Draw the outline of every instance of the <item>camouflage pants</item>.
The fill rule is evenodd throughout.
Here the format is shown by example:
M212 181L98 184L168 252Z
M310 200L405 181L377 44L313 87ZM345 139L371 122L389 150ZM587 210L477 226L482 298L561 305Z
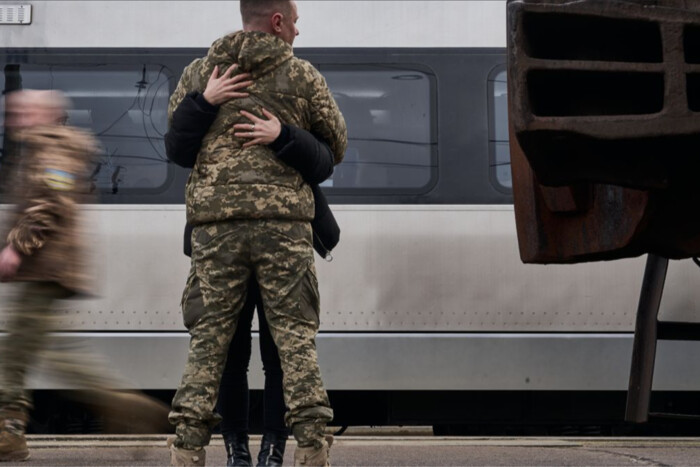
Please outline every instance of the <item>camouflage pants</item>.
M115 386L117 382L101 370L97 360L89 360L83 349L73 346L62 345L47 351L47 347L52 338L52 331L56 331L56 316L51 309L57 300L68 298L72 293L56 283L48 282L25 282L13 284L17 287L15 295L5 309L7 318L7 335L3 342L0 400L0 406L4 409L14 409L26 412L32 408L31 395L24 389L27 370L40 360L46 361L52 375L57 376L79 388L102 389Z
M265 220L244 220L209 224L195 228L193 232L192 274L198 279L199 290L186 289L182 298L191 339L188 359L181 383L175 396L169 419L176 427L176 446L194 450L209 443L211 428L220 421L214 410L229 344L246 298L249 279L253 273L259 283L266 318L282 364L285 401L288 408L286 419L300 447L322 446L324 428L333 415L321 378L314 341L319 325L319 299L309 223ZM201 300L203 310L200 316L193 315L186 307Z

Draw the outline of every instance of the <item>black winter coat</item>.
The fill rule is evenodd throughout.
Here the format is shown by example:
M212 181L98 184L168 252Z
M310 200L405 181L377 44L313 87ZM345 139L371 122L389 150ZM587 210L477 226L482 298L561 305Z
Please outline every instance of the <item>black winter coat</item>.
M339 240L340 230L323 192L318 185L333 174L334 156L329 146L309 132L291 125L283 125L279 137L269 146L281 160L298 171L302 177L312 188L315 204L315 214L312 225L314 235L313 240L314 249L324 258L328 256ZM165 136L166 154L169 160L184 168L193 168L204 137L217 116L218 107L208 103L199 92L188 93L174 113L171 127ZM191 236L192 228L188 223L185 227L183 251L188 256L192 256Z

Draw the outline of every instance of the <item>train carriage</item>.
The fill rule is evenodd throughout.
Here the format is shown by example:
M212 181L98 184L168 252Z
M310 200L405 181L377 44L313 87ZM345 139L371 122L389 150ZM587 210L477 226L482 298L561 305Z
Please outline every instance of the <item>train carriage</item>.
M321 367L340 424L426 424L438 427L537 424L620 423L630 363L636 305L643 272L643 259L576 265L523 266L518 256L509 161L505 60L505 1L304 1L299 1L300 31L294 53L314 64L325 77L347 121L350 142L344 160L323 187L343 232L331 263L316 257L322 302L321 331L317 339ZM93 131L101 145L92 177L101 202L82 207L95 231L90 240L99 296L67 304L62 313L62 336L79 336L127 380L126 387L171 392L179 382L188 344L178 304L190 262L181 252L186 171L166 161L163 136L167 130L167 103L184 67L218 37L241 27L237 1L33 1L30 25L0 24L0 85L6 92L17 88L62 89L73 101L68 123ZM660 343L654 389L662 391L657 403L685 403L700 389L700 346L685 342ZM700 270L689 261L671 263L661 319L692 320L698 309ZM49 391L66 387L65 383L38 376L31 381L34 388ZM259 357L253 352L251 388L263 388ZM1 12L25 2L1 2Z

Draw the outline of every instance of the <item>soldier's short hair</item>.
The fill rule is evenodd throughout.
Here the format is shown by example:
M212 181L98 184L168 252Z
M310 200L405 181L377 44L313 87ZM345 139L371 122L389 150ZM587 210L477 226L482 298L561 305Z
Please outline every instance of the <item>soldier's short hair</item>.
M64 123L67 119L68 115L67 111L73 106L70 100L61 90L22 90L23 98L23 103L33 105L44 109L50 112L55 118L56 122Z
M240 0L240 10L243 24L254 24L261 20L266 18L277 12L287 15L291 14L291 0Z
M55 109L64 112L72 107L72 103L65 93L59 90L36 90L34 97L38 103L48 108Z

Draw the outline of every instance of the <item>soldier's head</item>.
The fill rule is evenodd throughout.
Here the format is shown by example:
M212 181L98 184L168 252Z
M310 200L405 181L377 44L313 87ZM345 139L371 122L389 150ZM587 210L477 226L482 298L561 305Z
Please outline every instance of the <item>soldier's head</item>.
M244 31L260 31L275 35L289 44L293 45L294 39L299 33L296 24L299 17L297 11L297 6L295 1L291 0L240 0L240 7Z
M10 93L6 96L6 110L7 118L5 124L9 131L14 131L38 126L64 124L66 120L69 102L66 96L60 91L21 90Z

